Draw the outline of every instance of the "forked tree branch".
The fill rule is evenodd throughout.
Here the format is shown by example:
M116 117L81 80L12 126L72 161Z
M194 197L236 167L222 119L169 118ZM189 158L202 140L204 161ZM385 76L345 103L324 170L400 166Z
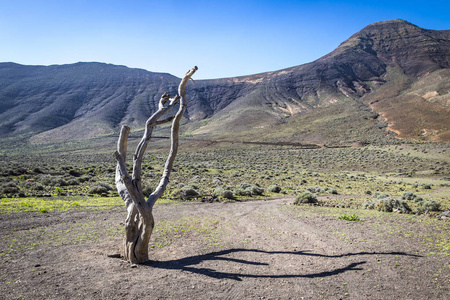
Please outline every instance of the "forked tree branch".
M180 105L178 110L172 123L171 132L171 148L165 164L164 170L159 184L153 193L148 198L147 202L151 208L152 208L157 199L161 197L165 190L169 181L169 177L173 167L173 163L176 156L178 150L179 130L179 124L184 113L186 109L185 89L186 85L189 81L198 68L196 66L188 71L183 78L178 88L180 101Z
M162 95L159 102L158 109L146 122L146 128L133 156L133 171L131 177L126 168L126 159L127 143L130 127L123 126L118 141L117 150L115 154L118 164L116 172L116 184L119 192L128 207L129 203L128 198L136 204L138 209L143 206L143 198L141 182L142 160L148 144L151 138L152 132L154 127L172 121L171 134L171 147L159 185L147 200L148 207L152 208L157 199L161 197L165 190L168 183L174 160L177 153L178 147L179 124L186 109L185 96L185 88L187 83L198 68L194 67L186 73L181 81L178 90L180 94L172 98L166 92ZM159 119L174 107L180 101L180 105L176 115L160 121Z

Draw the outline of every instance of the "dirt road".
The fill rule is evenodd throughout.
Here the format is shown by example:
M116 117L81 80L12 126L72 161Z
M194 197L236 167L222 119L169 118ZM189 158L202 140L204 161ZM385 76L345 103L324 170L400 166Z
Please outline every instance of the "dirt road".
M426 240L426 232L429 228L409 216L382 213L289 205L294 200L285 198L259 201L213 203L178 203L158 205L155 209L156 226L150 254L152 261L145 265L132 266L119 258L111 258L106 255L118 252L121 241L121 224L125 216L124 208L101 211L73 211L45 214L1 215L2 241L2 252L12 245L19 249L2 256L0 298L5 299L181 299L447 299L450 294L449 257L436 253ZM344 213L357 213L362 217L362 222L348 222L337 218ZM31 239L38 240L33 247L16 247L27 243Z

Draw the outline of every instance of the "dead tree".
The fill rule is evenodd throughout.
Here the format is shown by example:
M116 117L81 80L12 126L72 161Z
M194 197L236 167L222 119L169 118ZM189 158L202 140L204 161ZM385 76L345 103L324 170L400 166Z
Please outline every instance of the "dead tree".
M131 174L127 171L126 162L127 142L130 128L126 126L122 126L115 154L117 165L115 179L117 189L126 206L127 212L125 227L124 252L124 258L131 263L140 263L148 261L148 248L150 239L154 226L154 220L152 212L153 207L156 201L164 194L178 149L179 127L180 121L186 109L185 91L185 87L188 82L197 69L196 66L186 73L181 82L178 89L178 95L172 98L166 93L161 96L158 109L146 122L146 126L144 134L137 147L133 157L133 169ZM159 184L146 201L142 188L141 170L144 154L152 135L153 127L172 121L171 132L171 146ZM175 116L159 120L177 104L179 101L179 108Z

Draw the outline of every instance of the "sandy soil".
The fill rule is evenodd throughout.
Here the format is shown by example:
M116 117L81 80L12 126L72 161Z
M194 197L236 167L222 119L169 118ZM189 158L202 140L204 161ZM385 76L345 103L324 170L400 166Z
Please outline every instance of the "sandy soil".
M120 224L125 218L124 208L100 211L75 210L48 214L35 213L0 215L1 237L1 250L4 254L10 248L15 250L1 257L0 299L271 299L448 299L450 294L449 257L437 254L429 255L433 250L420 235L405 233L423 230L406 217L390 214L365 215L362 222L349 222L338 219L335 214L352 213L352 210L290 206L291 198L257 201L216 203L179 203L158 205L155 209L156 227L150 255L152 261L142 265L131 265L119 258L107 257L118 252L121 243ZM30 240L35 240L37 245L30 245Z

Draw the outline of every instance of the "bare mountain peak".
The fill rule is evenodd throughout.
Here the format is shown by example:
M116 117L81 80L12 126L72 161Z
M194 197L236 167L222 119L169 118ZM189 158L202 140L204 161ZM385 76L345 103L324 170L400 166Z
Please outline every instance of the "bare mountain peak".
M404 20L398 19L394 20L377 22L369 25L353 35L345 41L334 51L325 57L327 58L334 57L341 55L348 56L357 53L370 53L377 57L383 63L389 66L399 66L406 74L414 76L419 76L431 71L443 68L448 68L450 65L450 31L446 30L434 30L424 29L417 26Z
M367 30L375 28L381 28L379 27L389 28L408 27L410 27L421 28L405 20L401 19L395 19L393 20L379 21L368 25L364 28L361 30Z

